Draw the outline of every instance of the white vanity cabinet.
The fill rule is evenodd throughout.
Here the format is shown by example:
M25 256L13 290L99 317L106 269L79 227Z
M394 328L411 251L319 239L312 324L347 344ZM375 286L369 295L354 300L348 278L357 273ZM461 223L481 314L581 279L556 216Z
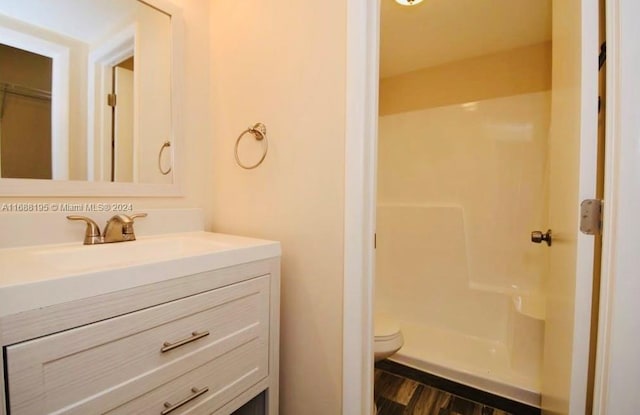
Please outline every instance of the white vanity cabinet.
M262 392L266 391L265 414L278 414L279 256L143 285L0 317L0 343L3 349L4 396L1 415L87 414L230 414Z

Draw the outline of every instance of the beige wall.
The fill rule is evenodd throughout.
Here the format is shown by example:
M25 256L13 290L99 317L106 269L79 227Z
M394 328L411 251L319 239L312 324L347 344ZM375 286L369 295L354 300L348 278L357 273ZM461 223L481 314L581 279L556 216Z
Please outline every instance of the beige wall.
M209 50L209 3L201 0L171 0L183 9L185 24L185 77L183 84L184 104L182 110L182 121L184 128L183 147L177 151L184 152L185 165L182 171L184 196L171 198L126 198L126 200L132 202L136 211L143 211L148 208L181 207L196 207L207 208L214 189L211 185L210 173L206 170L211 164L210 156L213 152L213 144L210 138L210 116L208 94L210 76L208 54L202 52ZM68 201L69 197L55 198L36 198L20 199L0 195L0 202L27 201ZM73 198L72 202L97 200L108 201L114 198ZM208 225L211 221L210 214L206 219Z
M551 86L551 41L539 44L428 68L384 79L380 83L380 116L454 104L549 90Z
M178 207L203 207L207 209L207 229L275 239L283 242L282 286L281 415L341 413L343 240L346 31L346 6L343 1L297 2L279 0L260 2L173 0L184 9L186 48L183 112L185 165L184 170L184 198L127 198L139 212L149 208ZM267 124L270 147L266 162L256 170L246 171L234 165L233 144L239 133L249 125L259 121ZM70 198L20 198L0 196L0 201L62 201ZM73 201L112 200L75 197Z
M209 190L215 194L213 213L214 230L274 239L282 242L281 415L336 415L341 413L343 247L346 42L346 3L340 0L308 1L273 0L265 2L211 1L212 117L215 151L210 168L202 173L214 176ZM266 123L270 145L264 165L247 172L235 165L233 153L234 142L241 131L258 121ZM258 145L249 141L241 153L248 162L252 155L249 147Z

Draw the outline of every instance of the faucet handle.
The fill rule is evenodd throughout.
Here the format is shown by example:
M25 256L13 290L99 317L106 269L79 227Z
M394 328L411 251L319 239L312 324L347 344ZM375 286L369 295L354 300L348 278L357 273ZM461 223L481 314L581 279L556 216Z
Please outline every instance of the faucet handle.
M84 216L75 215L66 216L68 220L77 221L85 221L86 225L84 244L87 245L99 244L102 243L102 239L99 226L96 223L96 222L89 218Z
M126 240L134 240L136 239L134 231L133 226L135 219L140 218L146 217L148 213L136 213L138 214L126 215L124 214L116 216L121 216L129 220L121 222L123 223L122 228L123 235L129 235L125 236Z
M149 215L146 213L137 213L129 216L129 218L133 221L138 218L148 217L147 216Z

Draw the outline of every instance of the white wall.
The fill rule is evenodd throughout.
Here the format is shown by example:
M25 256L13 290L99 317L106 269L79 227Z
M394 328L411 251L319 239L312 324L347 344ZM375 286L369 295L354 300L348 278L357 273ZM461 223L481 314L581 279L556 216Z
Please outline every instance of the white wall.
M129 19L138 1L132 0L87 1L83 0L55 0L55 7L50 7L48 0L22 0L18 1L8 1L0 2L0 13L28 23L75 40L89 44L95 44L112 29L113 25L120 24Z
M282 267L281 368L281 415L336 415L341 413L343 251L346 42L346 2L340 0L306 1L275 0L256 2L211 0L212 123L215 152L203 174L213 178L210 189L215 195L212 214L215 230L280 240L283 248ZM259 121L266 124L270 143L269 152L262 166L247 172L234 164L233 147L237 136L250 125ZM242 150L242 157L249 159L258 143L248 141Z

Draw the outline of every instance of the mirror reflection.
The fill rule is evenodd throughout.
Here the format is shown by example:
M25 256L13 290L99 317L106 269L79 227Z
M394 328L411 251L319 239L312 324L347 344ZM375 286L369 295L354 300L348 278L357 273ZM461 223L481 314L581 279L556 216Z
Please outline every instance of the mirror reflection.
M171 84L171 16L139 0L57 0L54 8L51 0L21 0L17 2L0 2L0 178L105 181L143 183L172 183L172 163L174 146L165 143L172 143Z

